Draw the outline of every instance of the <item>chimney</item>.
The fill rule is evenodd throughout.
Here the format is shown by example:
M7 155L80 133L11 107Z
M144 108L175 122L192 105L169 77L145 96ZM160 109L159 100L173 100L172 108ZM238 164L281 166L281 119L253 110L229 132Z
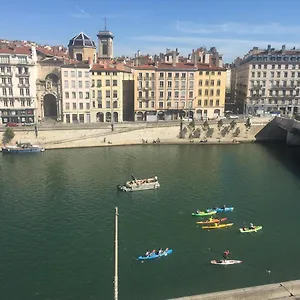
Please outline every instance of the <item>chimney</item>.
M197 67L198 63L198 52L197 50L194 54L194 67Z
M285 52L286 48L286 46L284 45L282 45L282 52Z
M176 66L176 58L177 54L176 56L176 51L172 51L172 66Z

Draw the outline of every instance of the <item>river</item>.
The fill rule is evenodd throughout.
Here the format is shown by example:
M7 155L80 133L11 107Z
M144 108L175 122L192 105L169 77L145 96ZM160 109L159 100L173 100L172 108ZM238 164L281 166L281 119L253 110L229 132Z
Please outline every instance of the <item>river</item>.
M114 253L114 207L119 206L119 300L156 300L295 279L299 279L300 262L298 258L300 245L298 233L300 222L299 214L300 166L299 149L276 145L241 144L237 145L156 145L47 151L40 155L1 155L0 160L0 298L14 300L27 299L52 300L113 299ZM235 207L234 212L225 215L235 224L232 228L212 231L206 231L196 224L197 218L190 216L197 208L203 209L224 204ZM131 193L120 193L115 189L118 184L130 179L131 172L138 177L158 176L161 186L160 190ZM136 258L147 250L157 249L161 247L173 248L173 254L163 259L141 263ZM226 248L231 250L232 258L244 260L243 264L227 267L209 265L210 260L220 258ZM239 234L238 228L250 222L263 226L263 230L255 234Z

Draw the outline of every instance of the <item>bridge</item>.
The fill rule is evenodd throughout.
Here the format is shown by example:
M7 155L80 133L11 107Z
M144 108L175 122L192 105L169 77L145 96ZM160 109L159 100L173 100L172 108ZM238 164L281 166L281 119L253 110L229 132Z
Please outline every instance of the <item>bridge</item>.
M296 299L300 299L300 280L294 280L296 281L291 281L258 286L244 288L219 292L190 296L186 297L169 299L170 300L243 300L273 300Z
M277 126L285 131L286 131L286 141L287 145L294 146L300 146L300 121L293 119L290 118L276 117L275 120Z

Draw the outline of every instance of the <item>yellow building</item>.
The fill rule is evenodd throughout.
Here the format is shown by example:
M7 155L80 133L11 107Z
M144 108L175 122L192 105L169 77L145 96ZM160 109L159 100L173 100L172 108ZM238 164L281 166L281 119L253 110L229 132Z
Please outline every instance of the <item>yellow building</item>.
M91 104L91 118L92 122L123 122L125 114L125 121L128 110L133 110L133 75L131 71L119 69L114 67L101 65L97 64L92 66L91 71ZM130 86L132 86L132 91L130 94ZM130 106L132 102L132 108Z
M223 116L224 112L225 102L226 76L226 69L215 66L211 66L203 64L198 65L198 69L196 73L195 83L195 94L196 96L194 102L195 114L194 116L196 120L211 118L209 119L215 118L219 116Z
M159 63L140 66L135 67L134 74L135 87L134 98L135 121L177 120L180 116L186 117L190 116L196 119L208 118L212 118L223 115L224 111L225 97L226 71L225 69L207 64L189 63L177 63L174 57L174 63Z

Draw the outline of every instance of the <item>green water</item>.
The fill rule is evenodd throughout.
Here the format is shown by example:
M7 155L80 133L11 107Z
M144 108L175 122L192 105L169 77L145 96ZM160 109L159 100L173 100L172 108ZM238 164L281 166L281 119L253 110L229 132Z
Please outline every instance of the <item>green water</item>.
M18 300L23 299L60 300L113 299L114 253L114 207L119 206L119 300L156 300L299 278L300 263L298 259L300 244L299 240L300 210L299 194L300 190L300 165L299 150L278 146L264 146L252 144L245 145L213 146L184 145L172 146L165 145L45 151L42 155L0 155L0 299ZM232 228L205 232L196 224L197 218L190 216L193 211L223 204L236 207L234 212L225 214L235 224ZM131 193L118 193L115 186L130 178L131 172L138 177L158 175L161 186L160 190ZM173 248L173 254L163 259L141 263L135 259L146 251L161 247ZM233 259L242 259L244 264L224 267L210 265L210 260L220 258L226 247L231 250ZM263 230L255 234L238 234L238 228L250 222L263 226Z

